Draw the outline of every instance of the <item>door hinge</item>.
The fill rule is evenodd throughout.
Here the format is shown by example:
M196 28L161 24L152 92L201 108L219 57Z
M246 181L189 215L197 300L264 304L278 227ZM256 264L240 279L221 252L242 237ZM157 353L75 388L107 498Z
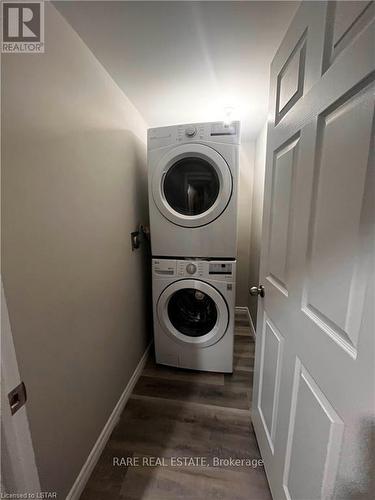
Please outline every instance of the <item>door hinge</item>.
M26 402L27 396L25 384L22 381L21 383L8 393L8 398L12 415L14 415Z

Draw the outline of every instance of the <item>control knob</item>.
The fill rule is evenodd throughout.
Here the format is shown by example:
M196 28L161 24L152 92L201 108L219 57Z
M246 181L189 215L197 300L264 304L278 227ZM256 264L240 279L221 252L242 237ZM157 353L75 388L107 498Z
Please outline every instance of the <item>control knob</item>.
M187 273L191 274L191 275L195 273L197 269L196 265L191 263L189 263L186 267L186 269Z
M185 133L187 137L194 137L196 135L197 131L195 127L194 126L190 126L185 129Z

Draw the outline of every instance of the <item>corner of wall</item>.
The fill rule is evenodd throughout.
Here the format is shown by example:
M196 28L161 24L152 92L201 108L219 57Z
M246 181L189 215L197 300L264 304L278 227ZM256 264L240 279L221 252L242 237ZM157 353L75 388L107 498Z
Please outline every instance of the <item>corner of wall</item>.
M251 204L251 219L250 240L249 263L249 281L250 285L257 285L259 281L259 273L262 231L263 200L264 188L264 180L266 161L267 122L266 122L259 133L255 142L254 174L253 177L253 188ZM258 301L257 297L253 297L247 294L247 303L253 323L256 328L257 310L257 305Z

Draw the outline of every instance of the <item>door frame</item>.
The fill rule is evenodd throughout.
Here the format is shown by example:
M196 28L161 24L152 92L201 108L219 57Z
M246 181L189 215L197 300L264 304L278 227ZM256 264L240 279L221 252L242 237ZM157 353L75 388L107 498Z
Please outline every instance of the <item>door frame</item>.
M1 487L7 493L37 493L41 491L40 483L27 413L26 404L12 415L10 409L7 394L21 382L13 339L6 300L2 280L1 283L1 419L2 449L6 452L2 456L1 470L2 474Z

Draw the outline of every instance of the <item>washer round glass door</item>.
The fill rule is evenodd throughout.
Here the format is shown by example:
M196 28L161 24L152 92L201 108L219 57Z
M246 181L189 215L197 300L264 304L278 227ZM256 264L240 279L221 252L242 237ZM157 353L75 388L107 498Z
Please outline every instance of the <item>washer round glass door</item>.
M167 219L176 224L185 227L196 227L208 224L217 218L225 209L230 199L232 191L232 178L229 167L221 155L211 148L200 144L185 144L175 148L165 155L154 170L152 181L152 191L154 200L159 210Z
M227 306L221 294L213 287L207 283L196 280L190 280L186 279L175 282L167 287L160 296L157 307L159 321L168 335L179 342L198 345L201 347L209 346L215 343L224 335L227 328L229 319Z

